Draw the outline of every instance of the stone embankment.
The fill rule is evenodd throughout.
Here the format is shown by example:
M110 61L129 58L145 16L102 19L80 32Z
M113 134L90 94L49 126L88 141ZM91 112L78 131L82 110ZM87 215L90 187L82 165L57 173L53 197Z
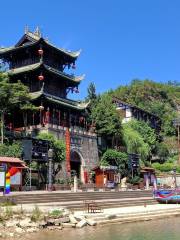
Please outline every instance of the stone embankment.
M36 206L32 209L23 209L18 206L12 207L5 207L1 208L0 215L0 238L4 238L8 239L13 238L25 239L26 234L33 233L40 231L60 231L66 228L81 228L87 226L92 227L96 225L108 224L113 223L124 223L141 221L145 221L154 219L161 218L176 216L180 216L180 205L165 205L157 204L155 205L149 205L119 208L107 209L97 213L89 213L82 211L77 211L73 213L68 210L64 208L56 208L46 209Z
M60 208L53 208L46 211L42 211L39 207L35 206L32 210L28 209L28 211L21 208L15 207L1 207L0 218L0 238L11 238L16 237L14 238L25 236L26 234L33 233L43 230L61 230L64 228L81 228L87 225L90 226L95 226L96 222L91 219L86 219L86 217L81 214L76 217L73 213L66 209Z

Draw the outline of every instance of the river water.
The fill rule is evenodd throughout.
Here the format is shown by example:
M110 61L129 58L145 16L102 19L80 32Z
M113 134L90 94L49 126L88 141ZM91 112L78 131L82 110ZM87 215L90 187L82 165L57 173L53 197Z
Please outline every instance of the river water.
M41 232L34 235L29 236L26 240L80 240L180 240L180 217L174 217L172 218L168 218L161 220L157 220L141 222L136 223L118 224L112 224L103 226L89 227L85 227L81 229L65 229L61 231L57 231Z

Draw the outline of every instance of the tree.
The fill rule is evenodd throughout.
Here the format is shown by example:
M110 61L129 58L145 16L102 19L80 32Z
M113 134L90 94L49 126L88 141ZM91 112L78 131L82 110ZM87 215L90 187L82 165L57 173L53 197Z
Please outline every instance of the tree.
M115 106L112 102L112 97L107 94L105 94L101 96L100 99L95 106L92 107L92 113L91 113L93 121L94 122L96 126L96 130L99 135L112 138L112 146L115 138L120 138L121 132L121 121L120 116L119 116Z
M128 123L129 127L130 127L136 131L140 134L144 142L147 143L150 149L150 153L152 153L155 148L155 147L157 140L157 136L154 130L154 129L151 128L148 123L147 123L143 121L139 121L134 119L132 120Z
M88 87L87 92L88 92L87 99L88 100L90 100L91 101L96 99L97 97L96 93L96 89L95 84L91 82Z
M15 157L16 157L20 158L22 155L22 143L20 142L16 142L18 141L14 142L11 145L10 143L2 144L0 146L0 156Z
M38 139L47 140L48 140L50 144L50 148L54 149L53 150L53 173L54 179L59 172L61 168L62 161L66 160L65 159L65 143L61 140L56 139L54 136L54 135L47 133L39 133L37 137Z
M121 86L114 91L111 95L118 97L124 101L130 103L139 107L143 109L159 116L162 121L162 129L161 134L164 136L173 136L175 133L175 129L171 121L176 117L178 105L180 104L180 86L172 84L164 84L155 82L151 80L145 79L147 80L141 80L137 79L132 81L130 85L125 86Z
M7 74L0 72L0 109L1 129L1 141L2 145L4 142L4 114L10 112L10 110L14 108L14 107L18 107L20 108L30 100L30 96L29 93L28 88L19 81L16 83L10 83Z
M101 159L100 164L102 166L107 166L111 165L116 166L118 167L118 171L121 175L122 177L127 176L128 170L128 155L126 153L117 151L118 150L111 149L107 149L105 153L103 155Z
M123 139L127 149L128 154L129 153L133 153L140 154L142 160L144 164L148 164L146 162L150 153L150 148L148 144L144 141L142 136L135 130L131 127L131 123L129 122L130 123L123 124Z

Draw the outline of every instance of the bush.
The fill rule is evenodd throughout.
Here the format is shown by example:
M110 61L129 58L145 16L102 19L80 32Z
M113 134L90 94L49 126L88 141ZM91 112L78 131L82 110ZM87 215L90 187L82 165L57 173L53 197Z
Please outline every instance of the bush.
M135 184L139 184L142 180L139 176L135 176L127 181L130 182L128 183L135 185Z
M32 212L31 221L36 222L41 219L42 213L38 206L35 206L35 207Z
M56 209L54 210L49 213L49 217L55 218L59 218L63 216L63 211L61 210Z
M161 172L169 172L173 170L176 166L172 163L168 162L166 162L162 164L158 163L153 163L152 166L154 168L157 170L159 170Z

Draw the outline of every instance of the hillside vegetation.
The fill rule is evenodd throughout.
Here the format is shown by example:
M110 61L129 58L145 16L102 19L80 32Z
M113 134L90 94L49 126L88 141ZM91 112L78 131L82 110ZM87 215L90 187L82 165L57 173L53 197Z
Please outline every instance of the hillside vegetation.
M170 82L166 84L160 83L155 82L150 80L144 80L142 81L138 80L134 80L131 84L126 86L122 86L111 92L111 94L121 99L122 100L137 106L156 115L160 117L162 121L162 134L165 136L171 136L175 134L175 130L172 124L172 120L177 117L177 110L180 105L180 84Z
M133 80L129 85L121 86L114 90L111 90L99 96L95 95L95 87L91 84L88 90L88 95L87 99L91 99L91 119L96 127L96 132L105 139L107 140L107 148L118 149L119 145L128 153L136 153L141 155L141 165L153 165L158 169L164 171L164 169L168 171L177 165L178 156L177 158L178 151L177 140L177 130L173 124L173 120L178 117L178 109L180 109L180 84L175 82L159 83L149 80ZM121 123L122 118L118 114L112 103L112 97L114 96L120 98L121 100L136 106L156 115L161 119L162 124L159 136L156 135L153 129L146 123L135 120L131 122L124 124ZM102 149L101 154L103 160L103 154L106 154L106 150ZM153 164L153 162L157 162L158 164ZM166 167L162 165L166 163Z

